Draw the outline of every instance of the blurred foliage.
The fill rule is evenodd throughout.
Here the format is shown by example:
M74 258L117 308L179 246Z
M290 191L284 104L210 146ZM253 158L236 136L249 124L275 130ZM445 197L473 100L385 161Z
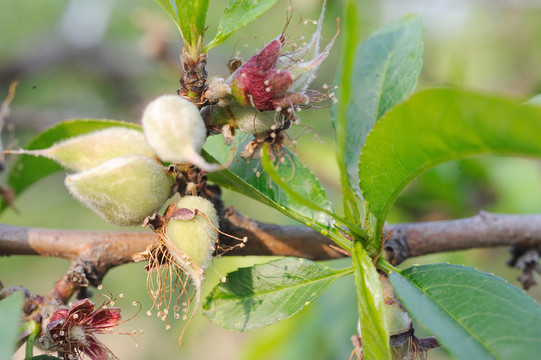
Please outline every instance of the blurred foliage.
M3 136L4 147L21 147L36 133L61 120L77 117L107 118L138 122L143 106L152 98L178 90L179 66L178 55L182 45L174 24L153 0L51 0L29 1L0 0L0 99L5 98L10 81L16 79L20 81ZM425 23L425 56L419 89L443 85L511 95L525 101L541 91L541 73L538 68L541 52L541 7L532 1L495 2L481 1L361 0L363 38L380 26L407 13L416 12L423 15ZM145 329L145 334L135 336L140 345L137 349L129 336L108 336L102 340L122 359L300 359L345 359L353 349L349 339L355 332L357 317L352 277L340 279L320 298L296 316L278 325L259 332L240 334L218 328L200 316L187 332L183 348L178 348L177 339L183 323L175 323L167 333L160 319L145 317L151 303L144 284L146 275L141 265L129 264L112 270L105 278L104 286L117 296L121 291L127 297L118 301L128 319L137 309L130 306L133 300L142 302L142 311L137 317L121 326L127 331ZM481 209L509 213L541 212L541 165L533 160L483 156L444 164L420 176L401 195L390 215L391 222L445 219L471 216ZM91 229L114 229L69 197L58 174L37 183L15 202L20 214L7 210L0 219L4 223L33 227ZM327 109L302 111L302 127L294 130L292 135L299 143L291 148L320 178L334 204L341 203L330 116ZM280 0L270 11L209 53L208 76L227 75L226 61L238 51L245 60L283 30L290 1ZM5 286L24 285L34 293L44 294L69 266L65 260L14 256L0 259L1 280ZM409 260L407 264L446 261L474 266L503 277L516 284L517 271L505 267L506 249L493 249L433 255ZM289 219L275 211L237 194L225 191L225 202L255 219L278 223L291 223ZM311 34L312 28L303 29L298 17L316 19L320 10L321 0L293 0L294 17L289 28L297 27L295 34ZM314 88L333 81L340 51L338 43L320 69ZM336 30L335 18L341 15L342 1L328 1L323 40L330 39ZM238 267L270 259L250 258L225 258L215 261L216 270L223 274ZM226 1L213 0L208 16L208 34L215 34ZM208 271L207 291L219 280L213 271ZM529 293L541 300L541 289L535 286ZM348 259L329 264L335 268L345 267ZM431 359L446 358L440 350L429 355Z

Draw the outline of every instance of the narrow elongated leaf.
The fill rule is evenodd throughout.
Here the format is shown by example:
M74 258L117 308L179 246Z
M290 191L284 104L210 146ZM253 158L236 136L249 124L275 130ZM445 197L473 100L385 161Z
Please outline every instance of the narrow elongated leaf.
M218 31L214 39L204 48L204 53L222 43L231 35L236 31L247 25L265 12L276 3L276 0L252 0L248 1L244 0L229 0L219 24Z
M45 149L60 141L72 137L113 126L123 126L136 129L141 129L141 127L131 123L109 120L80 119L61 122L46 130L33 139L25 149L30 150ZM17 196L28 187L42 178L53 173L64 170L61 166L52 160L42 157L37 157L29 155L19 155L18 159L13 165L8 176L7 183L13 190ZM0 204L0 211L6 208L7 204L3 200Z
M10 359L15 349L16 338L19 330L23 306L22 299L22 293L18 292L6 298L0 302L0 359Z
M227 281L216 286L208 297L204 306L206 316L219 325L223 327L240 331L246 331L255 330L275 324L290 317L304 308L318 297L338 278L351 272L349 269L341 270L335 270L305 259L297 258L286 258L246 268L241 268L227 275Z
M18 342L26 341L25 350L25 357L33 357L33 352L35 343L40 335L41 329L41 325L31 319L30 321L25 322L22 326L19 331Z
M192 47L196 47L200 35L203 41L205 27L205 23L209 2L209 0L175 0L177 9L180 28L185 42L192 45Z
M391 359L389 339L390 335L386 316L383 292L377 271L370 257L364 249L360 241L354 241L352 256L357 294L359 316L361 328L361 335L363 347L363 352L366 359L375 359L382 360Z
M177 12L174 7L170 1L171 0L155 0L164 10L171 18L177 27L182 36L182 28L180 20Z
M205 24L209 1L207 0L175 0L175 5L174 7L170 0L155 0L166 12L172 19L179 30L185 42L195 48L196 47L200 36L204 41Z
M356 41L355 37L347 34L347 48L344 53L346 61L339 78L338 103L334 113L334 122L336 129L339 161L352 189L361 198L358 170L359 158L366 136L378 119L396 104L409 96L415 88L422 65L423 49L422 39L423 29L421 16L408 15L398 20L381 28L361 43L359 47L355 47Z
M349 0L344 7L345 30L343 34L342 59L341 66L336 76L338 98L342 100L332 108L333 122L337 146L336 153L341 176L341 182L344 198L344 210L347 217L354 221L360 222L360 216L356 200L359 195L359 191L355 192L349 180L348 167L346 160L348 151L348 141L351 136L348 132L348 122L354 119L348 119L347 112L348 108L351 104L353 82L352 75L355 71L356 51L359 40L360 24L359 26L360 13L359 4L353 0Z
M229 168L225 170L208 174L208 178L214 182L250 197L274 208L283 213L320 231L331 228L333 223L332 217L325 213L310 208L297 201L272 181L270 177L264 172L259 159L253 159L246 161L239 156L240 151L243 147L242 145ZM315 175L306 167L284 146L280 155L284 160L279 163L276 170L281 177L286 180L290 188L294 189L297 194L327 210L332 212L332 207L326 196L325 192ZM205 148L209 154L222 163L227 160L229 148L224 146L220 137L208 138Z
M284 179L276 172L275 167L270 158L268 152L268 144L263 144L263 152L261 156L261 163L265 172L290 198L298 203L307 207L308 208L320 213L325 213L342 225L347 226L350 231L357 236L364 238L368 237L367 236L363 229L356 224L335 215L333 213L305 198L288 185ZM332 238L343 248L349 250L351 241L341 236Z
M541 142L538 137L541 132L541 108L522 105L509 100L465 91L441 89L423 91L415 95L389 112L379 121L369 135L361 157L359 173L364 196L368 203L369 209L382 224L390 207L401 190L414 178L422 172L443 162L476 154L492 152L511 155L541 156Z
M541 353L541 333L539 329L541 322L541 306L520 289L493 275L469 267L446 264L431 264L433 265L414 266L404 270L401 275L393 273L390 278L398 296L408 311L432 333L456 359L536 359Z

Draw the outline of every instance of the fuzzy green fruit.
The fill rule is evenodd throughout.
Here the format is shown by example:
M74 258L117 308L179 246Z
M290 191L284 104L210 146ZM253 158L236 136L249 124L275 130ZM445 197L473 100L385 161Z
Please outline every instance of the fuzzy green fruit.
M161 207L170 195L171 183L161 164L154 159L139 155L127 155L111 159L92 169L65 177L65 183L71 194L81 202L107 221L116 225L126 226L141 224L143 220Z
M145 137L148 143L162 161L180 163L190 163L206 171L218 170L217 166L209 164L201 157L200 153L207 136L207 130L198 108L192 103L177 95L164 95L150 102L145 109L142 118L142 124Z
M189 297L189 301L182 303L183 308L183 319L188 319L188 306L192 306L193 310L179 338L179 344L182 344L182 337L186 328L193 318L196 311L200 304L202 284L204 277L204 270L210 264L218 237L218 215L213 205L209 200L196 196L186 196L177 202L174 215L168 219L165 231L165 241L167 248L167 254L173 258L171 259L166 255L166 259L173 260L167 270L167 277L172 276L171 280L167 280L169 287L176 286L171 284L180 282L182 287L177 298L177 302L185 296ZM163 297L158 300L159 305L163 298L165 303L174 301L171 293L168 298ZM193 287L194 291L193 296L189 294L189 289ZM180 304L176 303L180 310ZM183 273L187 275L185 279ZM154 304L158 303L154 299Z
M204 198L196 196L185 196L175 205L179 208L186 208L193 211L197 210L198 214L192 220L172 219L167 223L167 237L173 243L185 254L189 256L189 259L177 259L184 269L189 268L188 262L197 264L200 268L205 269L210 263L215 246L218 239L218 234L217 230L219 226L217 213L212 203L208 200Z
M241 105L238 101L232 98L228 98L229 101L225 102L223 106L215 106L212 111L212 120L215 125L221 125L228 124L244 132L257 136L263 136L268 134L281 127L281 117L279 113L275 111L260 111L253 107Z
M380 277L383 293L386 315L389 331L391 335L395 335L405 333L411 329L412 320L409 315L409 314L397 298L393 288L386 275L380 274Z
M96 131L68 139L55 144L51 147L47 149L16 152L19 153L47 157L57 162L67 168L76 171L84 171L95 167L106 161L116 157L132 154L137 154L149 157L156 157L150 146L146 142L143 133L137 130L123 127L112 127L105 129Z

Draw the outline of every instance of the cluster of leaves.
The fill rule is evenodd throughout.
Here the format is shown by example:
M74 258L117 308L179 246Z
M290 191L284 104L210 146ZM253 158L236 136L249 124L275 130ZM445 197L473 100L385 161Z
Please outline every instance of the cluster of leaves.
M204 40L207 13L210 0L155 0L168 14L174 22L178 29L184 41L185 46L193 49L204 45L199 43L200 37ZM239 0L230 0L219 23L218 30L213 40L208 43L201 51L205 53L224 42L228 37L254 20L265 12L276 3L276 0L245 1Z
M336 215L317 177L288 150L282 149L286 160L275 166L265 151L261 162L265 171L255 174L253 169L259 167L259 160L233 161L229 168L209 175L210 181L253 198L326 235L352 255L352 268L337 270L303 259L287 258L235 271L227 276L228 281L215 286L204 305L205 315L221 326L240 331L264 328L292 316L317 298L338 278L354 273L364 354L366 359L391 359L389 326L377 268L388 273L397 295L409 312L434 335L453 356L464 359L513 358L535 358L541 350L541 340L537 331L541 316L541 306L521 290L492 275L467 267L445 264L414 266L401 271L394 269L379 256L382 251L381 233L388 211L401 190L420 173L443 162L481 153L495 153L541 157L541 146L537 136L541 131L541 109L502 98L453 89L432 89L413 94L422 65L423 50L421 18L417 16L407 16L381 28L365 40L359 39L358 9L355 1L347 1L344 12L345 27L340 70L337 79L339 102L333 110L333 123L336 131L337 157L340 167L345 213L343 217ZM204 53L220 44L235 31L265 12L275 1L229 1L214 39L205 46L199 43L204 34L208 1L175 0L175 6L167 0L157 0L176 23L187 46L196 47L202 45ZM123 122L83 119L61 123L41 134L29 144L28 149L45 148L60 140L110 126L137 126ZM18 194L42 177L62 169L49 160L22 155L12 169L8 182ZM205 157L224 163L230 150L220 142L208 140ZM4 301L3 307L12 306Z

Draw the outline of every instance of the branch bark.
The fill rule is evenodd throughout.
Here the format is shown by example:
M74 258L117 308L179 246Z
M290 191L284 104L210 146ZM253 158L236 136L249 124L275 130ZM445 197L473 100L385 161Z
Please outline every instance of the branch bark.
M384 228L384 235L387 239L384 248L388 260L396 265L408 258L429 254L450 251L501 246L512 246L512 257L508 264L524 271L520 279L526 289L535 283L533 272L541 272L539 257L541 250L541 214L529 215L507 215L482 212L473 217L455 220L389 225ZM0 224L0 256L13 255L32 255L61 257L73 262L67 272L43 298L46 303L67 303L73 294L84 289L89 285L98 286L107 272L114 267L131 261L134 254L145 250L158 237L152 231L113 232L109 231L81 231L54 229L26 228ZM294 256L317 260L323 260L344 257L343 253L334 250L330 239L307 227L297 226L282 226L254 221L240 214L233 208L221 207L221 228L226 233L240 238L247 237L248 241L244 248L237 247L225 255L261 255ZM220 236L220 241L225 247L237 244L236 240L226 236ZM29 317L36 316L33 312Z
M484 248L502 246L511 246L541 250L541 214L525 215L509 215L489 213L482 211L478 215L468 218L445 221L389 225L384 230L388 238L385 244L385 250L391 263L398 264L408 258L435 253L476 248Z
M529 215L507 215L482 212L473 217L455 220L389 225L385 227L386 244L385 249L388 259L396 265L408 258L435 253L476 248L503 246L520 246L526 248L541 249L541 214ZM84 260L93 264L99 279L112 267L132 261L133 254L144 250L155 238L155 234L149 231L136 232L84 231L27 228L4 225L0 225L0 255L33 255L61 257L73 261ZM331 248L332 241L310 228L295 226L281 226L255 221L241 215L230 207L224 218L223 231L238 237L249 237L246 247L236 249L226 255L271 255L303 257L314 260L323 260L344 256ZM220 238L226 245L233 240L226 237Z

